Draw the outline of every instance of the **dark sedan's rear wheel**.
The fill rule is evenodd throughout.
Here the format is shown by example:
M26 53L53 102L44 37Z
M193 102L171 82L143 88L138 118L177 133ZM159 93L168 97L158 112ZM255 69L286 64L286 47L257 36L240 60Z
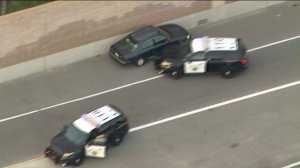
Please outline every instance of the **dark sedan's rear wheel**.
M145 60L142 58L140 58L136 60L135 65L141 67L139 66L143 66L145 64Z

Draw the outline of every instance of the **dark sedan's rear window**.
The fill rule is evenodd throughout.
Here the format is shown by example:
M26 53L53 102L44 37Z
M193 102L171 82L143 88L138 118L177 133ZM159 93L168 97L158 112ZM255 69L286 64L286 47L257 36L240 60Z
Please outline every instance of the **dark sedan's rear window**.
M157 31L157 29L151 26L148 27L146 27L138 30L132 33L131 32L131 37L134 41L139 42L141 42L146 41L146 40L157 36L161 34Z

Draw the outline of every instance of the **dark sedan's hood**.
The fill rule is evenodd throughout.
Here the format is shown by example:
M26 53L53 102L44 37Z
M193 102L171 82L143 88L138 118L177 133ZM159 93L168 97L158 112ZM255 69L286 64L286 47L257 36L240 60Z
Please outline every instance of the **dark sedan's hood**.
M53 138L51 141L51 147L52 147L58 152L62 154L66 153L75 152L81 149L81 146L79 145L77 145L68 140L62 133L54 137Z
M178 25L174 24L165 24L167 25L158 26L163 29L171 35L172 39L176 40L178 39L182 39L186 38L189 34L185 29Z

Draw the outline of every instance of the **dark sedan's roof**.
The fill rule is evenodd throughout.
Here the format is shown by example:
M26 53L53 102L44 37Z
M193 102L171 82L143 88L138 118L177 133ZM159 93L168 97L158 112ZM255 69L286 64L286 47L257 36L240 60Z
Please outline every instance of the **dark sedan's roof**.
M132 33L131 32L131 37L136 41L138 42L147 40L148 39L152 38L156 36L160 35L160 33L155 27L151 26L147 26L147 27L142 28Z

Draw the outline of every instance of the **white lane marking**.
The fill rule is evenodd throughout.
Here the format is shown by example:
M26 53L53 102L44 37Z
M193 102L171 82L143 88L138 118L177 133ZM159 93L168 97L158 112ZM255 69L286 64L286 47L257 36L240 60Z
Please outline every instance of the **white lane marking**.
M284 167L281 168L294 168L292 167L300 165L300 161L296 162L292 164L288 165Z
M158 76L154 76L154 77L139 81L130 84L124 85L119 87L104 91L94 94L79 98L68 101L50 106L36 110L28 112L13 116L1 119L0 118L0 123L7 121L25 116L43 111L49 109L57 107L71 103L79 101L90 98L101 95L118 90L135 85L159 78L165 75L160 75ZM246 52L251 52L257 50L271 46L289 41L299 38L300 38L300 35L296 36L275 42L265 45L251 49L250 49Z
M278 44L293 40L300 38L300 35L299 35L297 36L296 36L286 39L275 42L265 45L251 49L248 50L248 52L250 52L264 48L272 46Z
M130 129L130 132L136 131L153 126L164 123L170 121L185 117L191 115L199 113L212 109L216 108L230 104L240 101L248 99L265 94L279 90L290 87L295 86L300 84L300 81L296 81L294 82L276 87L258 92L254 93L248 95L233 99L223 102L212 105L198 109L184 113L174 116L160 120L143 125Z
M10 120L22 117L28 115L43 111L49 109L64 105L75 102L90 98L101 95L107 93L122 89L128 87L139 84L147 82L164 76L165 75L158 75L160 76L155 76L150 78L139 81L125 85L115 88L100 92L94 94L79 98L68 101L61 103L50 106L36 110L28 112L21 114L6 118L0 120L0 123Z

